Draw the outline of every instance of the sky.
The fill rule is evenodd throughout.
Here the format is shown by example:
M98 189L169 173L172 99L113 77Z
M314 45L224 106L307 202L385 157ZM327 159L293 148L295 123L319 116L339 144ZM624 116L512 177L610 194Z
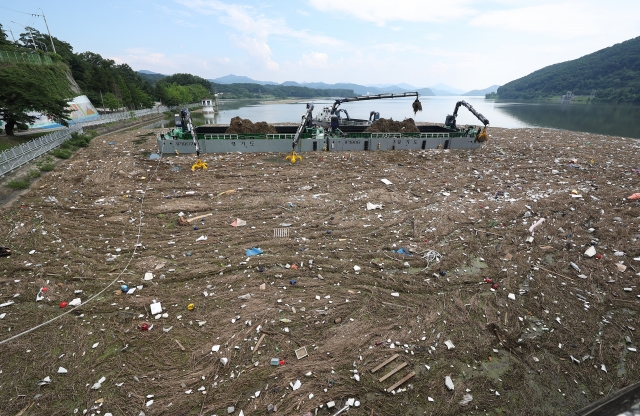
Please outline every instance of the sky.
M419 88L445 84L465 91L501 85L549 65L574 59L640 35L640 0L494 0L300 0L296 1L196 0L112 0L108 1L0 0L0 22L6 31L10 28L16 37L29 25L46 34L44 19L29 14L45 14L52 35L71 44L76 52L90 51L138 70L148 70L164 74L189 73L210 79L230 74L243 75L257 80L336 83L343 82L371 85L409 84Z

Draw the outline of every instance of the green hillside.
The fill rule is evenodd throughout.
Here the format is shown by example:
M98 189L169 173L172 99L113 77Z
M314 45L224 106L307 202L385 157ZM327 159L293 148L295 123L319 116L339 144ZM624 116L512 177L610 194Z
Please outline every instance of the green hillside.
M356 95L352 89L320 89L297 86L271 85L265 85L249 83L221 84L211 83L215 91L223 93L223 98L259 98L266 97L287 98L291 97L302 98L329 97L346 97Z
M519 79L510 82L499 88L497 92L500 99L543 99L561 95L571 90L575 95L589 96L595 90L595 100L605 102L625 102L640 103L640 36L574 60L556 64L543 68Z
M13 135L15 128L26 129L28 124L33 122L37 118L27 112L39 112L44 113L57 122L65 124L68 118L67 101L72 98L80 92L71 75L71 69L56 55L49 56L43 53L21 54L0 50L0 115L2 122L2 129L6 130L7 135Z

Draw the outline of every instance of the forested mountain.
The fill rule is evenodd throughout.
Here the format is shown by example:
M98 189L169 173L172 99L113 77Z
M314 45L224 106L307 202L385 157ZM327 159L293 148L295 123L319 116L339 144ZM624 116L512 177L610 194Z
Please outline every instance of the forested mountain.
M155 93L157 98L164 103L168 105L177 105L181 103L200 101L203 98L210 95L211 86L210 82L200 77L189 74L179 73L170 76L166 76L158 80L155 85Z
M509 82L498 89L497 94L500 99L538 99L559 96L571 91L576 95L591 95L593 92L595 101L640 103L640 36L574 60L548 66L519 79Z
M295 97L300 98L327 97L345 97L355 95L353 90L349 89L318 89L296 86L274 85L265 85L250 83L245 83L223 84L212 83L214 91L219 93L223 93L223 98L259 98L269 96L279 98Z
M323 82L304 82L300 83L293 81L286 81L280 84L272 81L258 81L245 76L239 76L231 74L226 76L208 80L215 84L254 84L293 87L306 87L315 90L335 90L352 91L351 95L362 95L409 92L417 91L421 96L434 96L435 94L428 88L418 88L405 84L400 85L368 86L351 83L345 83L327 84ZM328 92L323 92L320 96L336 96L336 94Z
M156 73L152 73L149 71L144 72L142 71L137 71L138 75L144 80L148 82L154 87L156 83L163 78L167 77L167 75Z

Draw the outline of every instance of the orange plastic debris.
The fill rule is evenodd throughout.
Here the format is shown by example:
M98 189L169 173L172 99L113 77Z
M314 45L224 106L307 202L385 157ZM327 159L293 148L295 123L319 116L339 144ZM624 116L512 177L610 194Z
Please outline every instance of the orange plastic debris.
M628 197L627 199L632 200L636 200L640 199L640 193L634 193L634 194Z

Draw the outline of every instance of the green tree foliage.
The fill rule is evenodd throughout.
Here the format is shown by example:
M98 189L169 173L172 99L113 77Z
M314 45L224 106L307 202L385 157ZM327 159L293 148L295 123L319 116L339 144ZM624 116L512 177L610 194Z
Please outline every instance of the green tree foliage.
M596 101L619 102L629 102L640 103L640 36L574 60L552 65L534 72L522 78L509 82L498 89L498 96L502 99L539 99L562 95L569 91L576 95L590 95L594 90Z
M86 52L77 54L73 52L73 47L68 43L53 37L53 43L59 59L64 62L71 68L72 74L82 91L94 104L101 103L100 93L112 93L125 106L131 108L148 108L153 106L153 88L126 64L116 65L114 61L102 58L98 53ZM37 29L26 27L27 31L20 35L19 44L24 48L33 48L34 43L38 48L53 52L51 45L51 40L47 34L42 34Z
M11 40L10 42L6 33L3 28L2 24L0 24L0 47L8 46L11 45Z
M123 105L122 104L113 93L109 92L107 92L103 97L103 103L104 107L109 109L113 111L121 107Z
M82 90L93 103L101 103L101 94L111 93L125 106L129 108L148 108L153 106L154 91L148 83L142 80L136 72L126 64L116 65L113 60L105 59L100 55L92 52L86 52L75 55L71 62L73 76Z
M183 73L178 73L173 75L165 77L158 81L159 83L168 84L175 84L183 86L191 85L196 84L203 86L205 89L209 90L212 84L207 80L200 77L189 74Z
M199 101L210 94L209 90L199 84L184 85L179 85L175 83L170 84L160 83L156 85L156 91L162 102L168 105L172 106Z
M166 75L160 74L152 74L138 73L139 76L144 80L148 82L151 86L155 87L156 83L160 80L167 77Z
M69 111L67 107L67 102L73 96L67 76L68 67L61 63L57 63L53 65L5 64L0 65L0 113L4 121L7 135L13 135L15 126L33 123L37 117L27 113L31 112L43 113L60 124L66 125L69 118Z
M171 76L164 77L156 82L155 89L156 96L165 104L170 106L200 101L203 98L211 95L210 90L211 86L210 82L200 77L189 74L178 73Z
M258 98L267 96L279 98L286 98L290 97L303 98L326 97L348 97L356 95L352 89L315 89L306 87L275 85L264 85L248 83L220 84L212 83L213 87L216 92L221 92L225 98Z

